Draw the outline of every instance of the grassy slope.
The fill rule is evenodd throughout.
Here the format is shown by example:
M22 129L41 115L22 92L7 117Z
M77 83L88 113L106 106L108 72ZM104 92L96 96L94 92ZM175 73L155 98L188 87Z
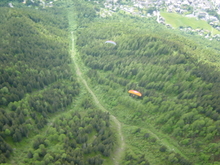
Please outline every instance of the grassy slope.
M218 30L211 28L213 27L206 22L207 21L202 20L198 20L195 18L193 18L185 17L176 13L172 13L162 12L160 13L163 18L165 18L165 22L172 25L172 27L177 28L179 28L181 26L186 27L190 26L194 29L200 28L201 29L207 30L211 32L213 32L213 34L220 34L220 32Z
M98 108L104 112L108 112L108 110L107 110L100 104L98 99L88 85L86 81L81 74L81 70L80 72L81 67L78 66L82 66L78 59L78 57L75 57L78 55L77 50L74 45L74 39L73 35L74 31L71 31L72 48L71 52L71 56L75 66L76 72L78 76L79 81L82 82L82 83L87 90L88 93L90 93L97 107ZM115 165L120 164L117 162L119 162L123 153L124 147L125 143L124 145L123 137L121 131L121 127L120 123L115 117L111 115L112 129L115 131L113 132L117 132L118 146L116 150L112 156L112 163L111 160L108 158L106 159L105 164L111 164L114 162ZM69 12L69 17L70 29L76 29L74 28L76 24L75 25L73 14L72 16ZM80 65L77 64L80 63Z

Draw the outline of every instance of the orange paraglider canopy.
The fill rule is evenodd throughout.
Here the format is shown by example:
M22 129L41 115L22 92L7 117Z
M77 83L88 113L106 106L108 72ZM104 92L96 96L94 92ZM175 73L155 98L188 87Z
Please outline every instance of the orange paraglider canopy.
M134 90L130 90L127 92L141 97L143 95L138 91Z

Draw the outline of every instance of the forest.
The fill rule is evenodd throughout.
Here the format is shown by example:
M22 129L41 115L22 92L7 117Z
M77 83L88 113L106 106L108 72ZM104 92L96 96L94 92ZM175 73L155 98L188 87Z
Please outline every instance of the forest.
M101 111L94 105L89 95L84 95L80 96L81 89L79 81L77 80L75 72L69 52L69 29L67 12L61 8L42 9L36 10L32 8L15 8L1 7L0 22L1 31L0 50L1 75L0 82L0 164L42 164L102 164L109 161L112 153L117 143L116 138L110 123L109 114Z
M68 51L68 42L64 40L68 33L64 31L68 27L64 17L46 16L42 17L42 15L29 9L17 9L1 8L1 25L1 38L0 43L1 47L0 52L1 73L0 82L0 127L1 149L1 156L0 160L2 164L10 157L10 153L14 151L10 144L20 142L24 139L35 134L47 124L50 114L61 111L67 107L72 103L74 97L79 94L79 85L76 79L74 79L71 69L69 66L70 62ZM55 11L50 11L47 13L43 13L46 14L52 13Z
M205 164L220 165L220 107L219 102L220 76L219 41L205 41L201 36L185 34L179 31L168 29L162 25L156 23L154 18L143 18L116 12L112 16L102 17L99 13L103 7L103 1L98 2L82 0L67 0L52 8L42 9L27 7L10 8L0 4L0 73L0 164L72 164L83 165L116 164L113 159L119 144L116 124L111 118L111 114L121 123L123 138L126 145L118 164L132 165L137 164L146 165L153 164L182 165ZM90 95L78 77L71 54L71 32L75 37L75 50L77 58L83 77L107 111L103 111L94 100L94 96ZM132 89L142 93L141 97L129 95L128 90ZM104 43L110 39L117 44Z
M147 138L151 129L164 135L170 142L175 141L174 144L182 151L178 152L174 152L166 146L166 153L155 153L159 157L157 162L151 162L154 164L169 162L169 164L218 164L220 155L219 144L220 127L219 84L219 51L215 48L216 42L213 42L213 47L204 46L208 42L201 39L194 41L191 36L181 34L176 31L172 33L170 30L159 25L152 19L138 18L131 16L115 14L114 18L110 17L100 21L96 17L93 22L82 21L80 14L78 17L86 26L77 31L78 38L77 45L83 62L88 69L87 73L88 81L91 81L98 95L103 98L103 103L107 105L111 113L118 117L120 121L127 125L137 126L137 130L132 133L138 136L132 138L145 137L148 129ZM137 144L128 140L129 145L132 145L137 153L146 149L143 143ZM139 91L144 95L140 99L139 97L131 98L128 94L129 89L134 89ZM104 43L108 40L112 40L118 45L108 44ZM164 146L162 139L160 145ZM157 149L161 152L162 148ZM200 37L195 36L196 39Z

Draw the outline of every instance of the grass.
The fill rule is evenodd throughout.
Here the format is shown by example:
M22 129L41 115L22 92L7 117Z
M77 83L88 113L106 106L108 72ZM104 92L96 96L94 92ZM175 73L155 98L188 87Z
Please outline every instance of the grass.
M160 142L158 141L154 142L150 142L150 138L146 139L142 138L145 133L148 133L148 130L141 128L141 132L137 133L133 133L135 129L140 128L136 126L124 125L123 129L124 131L127 147L127 151L132 151L137 157L137 155L141 155L144 153L148 161L152 163L153 164L163 164L163 163L160 158L159 159L155 159L155 157L161 157L164 156L163 154L159 152L160 144ZM151 137L154 137L154 135L150 134Z
M135 100L132 98L127 96L127 94L123 94L123 98L126 97L126 99L131 104L126 106L119 103L118 105L114 106L109 105L111 99L108 99L112 96L111 95L112 94L116 96L119 89L117 89L117 91L111 91L112 93L110 94L110 90L108 93L103 92L102 87L103 89L104 85L95 85L97 86L93 86L96 95L98 96L99 100L104 106L109 108L110 113L117 117L123 124L122 130L125 137L126 149L126 151L130 150L135 151L140 151L145 154L148 155L147 158L151 163L157 164L161 161L163 160L159 159L160 155L165 155L172 152L177 153L178 153L182 156L187 159L189 159L189 155L187 154L192 149L187 149L183 147L182 148L176 143L174 139L172 139L167 135L160 132L153 127L154 126L149 123L153 122L151 120L145 121L140 121L136 123L135 122L129 120L134 116L134 106L135 108L139 104L139 100ZM151 137L153 137L157 139L158 140L154 143L149 143L144 140L143 141L142 135L140 137L136 137L136 134L133 134L131 130L133 130L136 128L141 128L142 132L143 135L142 131L150 133ZM167 152L169 152L165 154L160 152L159 149L162 145L167 147ZM157 158L158 156L158 160L155 160L155 153ZM117 97L119 102L121 102L119 98L121 97ZM113 94L115 92L117 93Z
M205 21L203 20L197 20L196 18L192 18L186 17L176 13L172 13L162 12L160 13L163 18L164 18L166 23L171 25L174 28L179 28L180 26L187 27L189 26L193 28L194 29L198 29L196 28L207 30L213 33L214 34L220 34L220 32L219 31L215 29Z

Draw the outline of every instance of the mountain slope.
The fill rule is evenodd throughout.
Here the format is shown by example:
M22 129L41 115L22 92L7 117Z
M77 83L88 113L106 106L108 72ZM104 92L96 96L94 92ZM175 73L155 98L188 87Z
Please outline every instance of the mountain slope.
M219 124L219 119L220 108L218 103L219 95L219 70L211 62L207 63L199 57L208 56L215 59L215 51L207 51L195 42L180 35L174 34L154 24L143 24L144 19L130 19L126 17L126 22L108 19L105 21L90 23L86 27L79 29L77 44L82 58L86 65L90 69L87 74L92 82L98 94L103 98L103 102L112 108L111 112L126 124L132 125L141 128L131 137L140 136L144 136L144 130L148 128L154 127L157 134L161 137L166 137L169 142L166 147L171 143L177 146L180 152L167 149L170 151L161 154L161 158L157 158L159 162L168 162L171 164L183 164L183 162L193 163L209 163L218 162L219 154ZM134 89L140 91L143 95L142 99L134 98L130 98L126 92L130 89ZM145 147L138 144L132 144L128 139L127 143L138 153L138 149L143 151ZM105 44L106 39L115 41L118 45ZM155 155L160 154L155 150ZM123 20L123 16L117 18ZM197 152L203 149L203 152Z
M0 128L1 150L1 163L6 162L12 152L15 145L21 142L28 137L30 138L43 128L44 128L48 121L48 117L55 113L63 110L69 106L72 102L74 97L78 95L79 93L78 83L72 74L72 72L69 66L70 62L68 51L68 42L67 37L65 17L61 15L59 16L54 16L54 11L38 11L31 9L23 9L1 8L1 21L0 25L1 29L0 52L0 61L1 65L0 70L1 74L0 83Z

